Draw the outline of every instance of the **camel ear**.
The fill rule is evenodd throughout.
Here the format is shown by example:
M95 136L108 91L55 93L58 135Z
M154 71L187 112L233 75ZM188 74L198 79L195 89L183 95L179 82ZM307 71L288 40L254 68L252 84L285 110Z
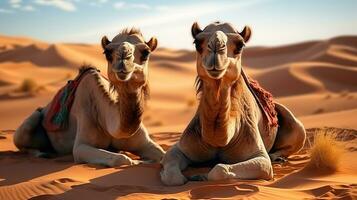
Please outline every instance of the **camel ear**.
M243 30L241 31L243 32L238 33L243 37L244 41L244 42L248 42L251 36L251 30L249 26L245 26Z
M158 41L156 37L155 37L153 37L147 42L146 43L149 47L152 53L157 47L158 43Z
M191 33L193 38L195 39L197 34L201 33L202 31L202 30L199 26L197 22L194 22L191 28Z
M101 44L103 49L105 49L106 46L111 43L105 35L101 40Z

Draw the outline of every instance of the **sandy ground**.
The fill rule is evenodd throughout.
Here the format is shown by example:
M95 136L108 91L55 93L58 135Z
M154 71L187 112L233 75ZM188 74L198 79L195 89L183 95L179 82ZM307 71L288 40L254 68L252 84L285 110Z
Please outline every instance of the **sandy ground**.
M84 63L90 63L101 69L102 73L106 74L106 64L100 45L72 44L50 44L27 38L19 38L0 36L0 128L1 132L0 137L0 199L24 199L28 198L41 199L53 198L58 199L115 199L120 197L130 199L198 199L202 198L233 199L248 197L259 199L273 198L286 199L319 198L344 198L349 199L357 196L357 164L356 131L347 129L357 129L357 36L344 36L322 41L317 41L274 47L254 47L246 49L243 56L243 63L249 75L255 78L267 89L271 91L278 101L289 107L304 124L306 128L337 127L339 131L352 135L342 142L348 149L343 156L340 171L330 174L324 174L317 171L301 170L309 160L308 147L292 157L286 164L274 164L274 181L248 181L230 180L219 182L192 182L180 187L166 187L161 184L159 177L160 166L156 164L116 168L105 168L89 165L74 165L71 156L53 159L40 159L18 153L12 142L12 134L21 121L35 109L46 104L58 89L65 84L67 80L74 77L79 66ZM167 150L179 137L181 132L189 122L195 111L197 103L193 85L195 77L195 53L190 51L159 48L150 58L150 75L151 97L144 115L144 121L154 139ZM33 79L41 89L36 95L24 94L16 90L24 79ZM206 172L208 168L188 169L185 173ZM310 128L309 134L312 138L315 132Z

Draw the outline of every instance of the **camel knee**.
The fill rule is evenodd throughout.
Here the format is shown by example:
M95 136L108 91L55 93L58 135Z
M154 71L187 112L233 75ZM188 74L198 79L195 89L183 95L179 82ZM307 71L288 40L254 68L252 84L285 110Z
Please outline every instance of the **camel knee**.
M248 179L257 179L270 180L272 179L274 174L273 172L273 168L269 157L260 157L262 158L258 158L254 163L255 165L256 166L252 167L255 171L250 175L253 177Z
M21 151L27 148L30 144L30 135L25 132L17 131L16 131L14 135L13 141L15 146Z
M74 162L78 164L83 163L83 162L80 155L81 155L80 150L81 149L77 146L76 145L73 149L73 153L72 151Z
M274 145L271 153L275 153L277 157L287 157L296 152L300 150L304 145L306 137L306 133L305 129L303 125L293 114L293 113L284 106L280 104L276 103L276 107L278 111L279 115L279 120L281 120L280 126L278 130L278 134Z
M14 134L13 141L16 147L20 150L31 146L31 144L32 138L35 133L37 127L41 121L41 112L38 110L37 110L34 112L26 119L24 121L16 130Z
M306 131L302 123L298 120L296 120L296 122L292 127L292 131L291 144L291 148L292 146L290 153L289 151L289 155L290 155L297 152L301 149L302 149L305 143L306 137Z
M255 172L253 173L255 177L252 178L257 179L271 180L274 174L273 172L273 168L269 157L265 158L265 157L263 158L259 158L259 159L255 161L255 166L256 164L255 168L254 166Z
M267 169L268 168L262 168L259 170L258 177L256 178L260 179L269 180L273 179L273 177L274 175L272 166L270 165L271 166Z

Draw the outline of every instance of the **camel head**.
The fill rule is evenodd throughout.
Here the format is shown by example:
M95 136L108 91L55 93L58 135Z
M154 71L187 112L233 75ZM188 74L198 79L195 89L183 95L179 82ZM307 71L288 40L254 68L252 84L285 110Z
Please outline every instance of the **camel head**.
M217 22L210 24L202 30L196 21L192 26L191 31L196 48L197 56L197 69L198 75L202 80L213 79L221 79L225 77L235 81L239 76L241 68L241 55L246 42L250 39L251 33L251 29L247 26L240 32L236 31L231 24Z
M114 86L127 85L133 85L137 88L145 84L147 80L147 74L148 62L150 53L156 49L157 45L157 40L154 36L146 43L143 36L139 30L133 28L131 29L124 29L121 33L114 37L111 42L105 35L102 39L101 43L108 65L108 77L110 81ZM130 83L136 83L134 84L125 84L129 82Z

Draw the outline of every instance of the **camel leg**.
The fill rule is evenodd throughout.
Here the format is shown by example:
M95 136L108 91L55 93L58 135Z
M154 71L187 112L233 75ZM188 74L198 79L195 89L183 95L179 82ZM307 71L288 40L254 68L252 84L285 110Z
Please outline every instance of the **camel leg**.
M147 144L141 149L138 151L138 155L144 160L148 160L154 162L160 162L163 157L165 152L164 151L160 146L151 140L149 140Z
M74 159L76 163L82 163L97 164L106 166L113 167L124 165L130 165L139 164L136 161L123 154L111 152L103 149L99 149L86 144L79 144L74 147L73 152Z
M274 145L272 149L269 153L269 155L272 161L283 160L292 154L300 150L303 146L305 142L306 134L305 129L302 123L297 119L295 117L286 107L279 103L275 103L279 118L279 126L278 131Z
M273 173L271 164L270 159L266 156L259 156L246 161L234 164L217 164L208 174L208 180L220 180L233 178L242 179L262 179L269 180L273 178Z
M34 155L38 157L48 157L47 153L53 153L53 149L50 142L45 130L40 126L39 126L41 122L42 118L41 109L38 109L32 113L15 131L13 140L16 147L21 151L29 153Z
M83 117L78 121L77 132L73 150L73 155L75 163L80 163L97 164L106 166L113 167L124 165L131 165L138 164L138 162L133 160L124 154L112 152L103 149L110 145L111 138L101 132L93 125L89 119ZM104 148L96 148L95 145L99 144Z
M156 143L150 138L147 130L142 124L140 128L133 136L127 139L125 139L119 144L117 144L115 140L114 142L114 146L121 146L120 150L124 150L127 151L132 152L137 155L143 160L150 163L153 162L160 162L165 153L163 149Z
M187 183L187 178L183 175L181 171L185 169L188 165L190 162L177 146L178 145L174 145L165 155L162 161L161 161L163 168L160 174L161 176L161 181L166 185L172 186L177 185L181 185L185 184L186 181Z

